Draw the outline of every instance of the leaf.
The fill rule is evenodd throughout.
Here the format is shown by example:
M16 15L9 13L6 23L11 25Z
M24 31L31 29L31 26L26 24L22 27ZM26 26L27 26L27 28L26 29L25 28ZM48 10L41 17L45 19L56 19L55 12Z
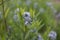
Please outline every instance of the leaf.
M5 19L7 17L9 12L10 8L8 8L5 13Z
M31 31L27 32L27 34L25 36L25 40L28 39L30 32Z

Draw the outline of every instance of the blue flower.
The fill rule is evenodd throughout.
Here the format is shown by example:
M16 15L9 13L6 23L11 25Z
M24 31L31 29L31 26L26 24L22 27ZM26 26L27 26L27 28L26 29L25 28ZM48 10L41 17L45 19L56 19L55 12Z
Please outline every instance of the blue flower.
M29 24L28 23L28 21L25 21L25 25Z
M38 35L38 40L43 40L42 36L39 34Z
M24 12L23 16L25 21L25 25L30 24L31 23L31 19L30 14L29 12Z
M30 17L30 13L28 12L24 12L23 16L25 17ZM28 16L26 16L26 15L27 15Z
M30 21L31 20L30 15L30 13L28 12L24 12L23 16L25 20L26 21Z
M51 31L48 36L51 40L55 40L57 36L57 33L55 31Z

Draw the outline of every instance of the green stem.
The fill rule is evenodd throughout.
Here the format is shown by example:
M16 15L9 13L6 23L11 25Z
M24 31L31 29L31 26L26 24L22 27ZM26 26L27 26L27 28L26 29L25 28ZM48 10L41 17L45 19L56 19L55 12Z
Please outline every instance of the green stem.
M7 25L5 16L4 7L4 1L2 0L2 6L3 18L4 25L6 28L7 31Z
M3 18L3 22L4 26L3 24L4 27L3 28L5 33L6 30L6 34L8 32L7 25L6 19L5 16L4 5L4 0L2 0L2 6ZM8 38L6 39L8 40Z

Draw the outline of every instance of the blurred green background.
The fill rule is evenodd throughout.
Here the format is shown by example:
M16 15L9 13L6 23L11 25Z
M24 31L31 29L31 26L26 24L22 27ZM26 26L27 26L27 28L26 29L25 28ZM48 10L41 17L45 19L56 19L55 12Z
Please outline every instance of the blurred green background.
M57 34L56 40L60 40L60 15L59 17L60 13L60 2L53 0L0 0L0 40L39 40L38 37L38 35L41 35L44 40L49 40L49 39L48 35L51 30L52 32L52 30L56 32ZM25 26L24 21L24 17L23 19L24 12L29 12L31 16L32 20L32 21L31 25Z

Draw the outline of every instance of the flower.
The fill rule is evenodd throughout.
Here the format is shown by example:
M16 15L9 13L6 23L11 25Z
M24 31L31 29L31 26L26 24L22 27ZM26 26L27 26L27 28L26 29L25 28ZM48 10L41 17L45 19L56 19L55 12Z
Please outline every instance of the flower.
M19 12L19 8L17 8L16 11Z
M53 10L55 9L53 6L49 7Z
M26 17L30 17L30 13L28 12L24 12L23 16Z
M34 33L37 32L36 28L32 29L30 31Z
M22 1L17 1L17 4L20 5L22 4Z
M13 16L14 21L17 21L18 20L18 16L16 15Z
M11 29L11 26L6 27L9 29Z
M55 40L57 36L57 33L55 31L51 31L48 36L51 40Z
M34 4L34 8L37 8L38 4L36 1Z
M28 23L28 21L25 21L25 25L29 24Z
M46 2L46 5L50 7L52 6L52 3L50 2Z
M24 12L23 16L25 21L25 25L30 24L31 23L31 19L30 14L29 12Z
M31 2L31 0L26 0L26 5L29 6L30 6Z
M57 10L54 9L53 12L55 15L57 12Z
M46 2L46 5L50 7L54 14L57 12L53 6L51 2Z
M20 11L18 7L15 11L15 13L16 13Z
M44 8L40 8L39 11L39 12L44 13L45 12Z
M38 35L38 40L43 40L42 36L39 34Z
M60 20L60 13L56 15L56 20Z
M50 7L54 14L58 11L52 6Z
M31 18L25 17L27 18L23 20L25 20L25 25L31 24Z
M11 36L11 32L13 31L11 27L12 26L9 26L7 27L8 31L8 36Z

